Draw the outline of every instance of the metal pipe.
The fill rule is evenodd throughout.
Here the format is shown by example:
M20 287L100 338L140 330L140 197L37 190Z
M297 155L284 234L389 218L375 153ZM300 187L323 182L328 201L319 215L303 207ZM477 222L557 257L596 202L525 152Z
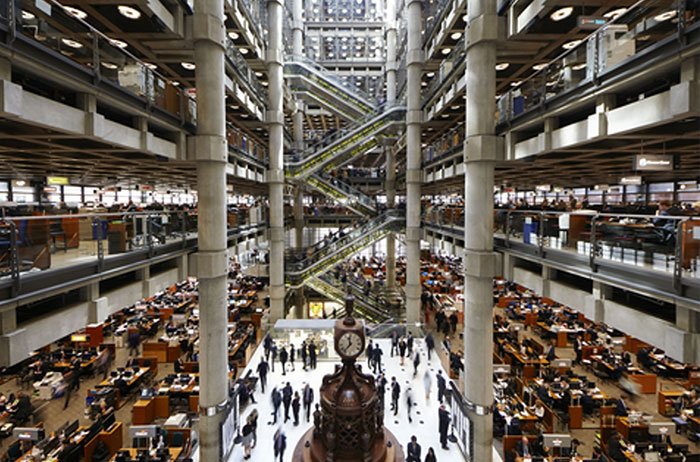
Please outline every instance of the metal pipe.
M270 319L272 323L284 317L284 300L285 296L284 275L284 238L283 199L284 174L283 155L283 125L284 121L283 110L283 46L282 42L283 0L267 0L269 41L267 52L267 61L269 81L269 90L267 120L269 128L269 165L267 180L269 185L270 233L270 254L269 263L270 285Z
M200 460L219 460L221 456L220 425L223 409L228 397L227 356L227 272L226 187L226 165L227 155L225 125L224 61L225 51L223 2L216 0L197 0L194 18L194 51L196 70L197 112L198 128L196 140L198 199L198 236L197 275L199 279L200 343Z
M466 31L466 80L467 84L465 154L465 300L464 358L469 358L465 372L464 394L468 403L475 405L475 409L491 410L493 401L492 378L493 363L492 350L493 283L496 258L493 246L493 198L494 168L496 157L495 117L496 55L496 0L468 0L467 10L469 14ZM474 435L474 461L491 462L493 457L492 416L487 412L471 412Z
M408 0L407 31L407 80L406 147L407 154L406 175L406 248L407 256L406 279L406 315L407 323L415 323L420 321L420 298L421 294L420 275L421 206L421 124L422 120L421 99L421 76L423 61L422 39L421 30L422 2L418 0Z

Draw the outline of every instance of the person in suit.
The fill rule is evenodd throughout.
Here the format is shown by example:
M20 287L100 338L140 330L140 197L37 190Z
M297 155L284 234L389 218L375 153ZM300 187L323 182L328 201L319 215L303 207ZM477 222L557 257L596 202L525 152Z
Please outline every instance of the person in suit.
M626 456L624 455L621 440L621 436L619 432L615 432L610 438L607 446L608 454L613 461L617 462L621 462L626 460Z
M288 359L288 355L287 351L285 347L282 347L279 353L279 357L282 368L282 375L286 375L286 363Z
M279 412L279 410L282 400L281 392L275 387L271 394L271 399L273 406L273 410L272 414L274 418L273 423L276 425Z
M261 386L262 393L265 393L266 380L269 369L269 364L265 359L261 358L261 360L257 367L257 371L259 375Z
M317 365L317 348L312 339L308 345L308 350L310 366L310 369L316 369Z
M591 459L592 459L596 462L609 462L608 458L605 456L599 448L594 446L593 449Z
M298 427L299 421L300 399L300 397L298 391L294 393L294 396L292 400L292 409L294 420L294 425Z
M438 370L438 373L436 377L437 378L438 398L440 405L441 403L442 405L445 394L446 388L446 381L443 375L441 370Z
M444 405L441 405L439 409L439 429L440 439L441 445L443 449L448 450L447 439L447 435L449 428L450 420L450 416Z
M621 417L625 417L628 416L628 408L626 404L626 403L622 397L621 397L617 400L615 412L615 416Z
M568 448L563 448L562 452L564 456L571 457L582 457L582 456L579 451L579 448L582 443L579 440L575 438L571 441L570 447Z
M304 410L306 417L306 422L309 422L310 416L310 410L314 400L314 393L313 388L310 387L308 383L307 383L304 388L302 392L302 398Z
M545 359L549 362L553 361L553 359L555 359L556 354L555 349L555 345L553 341L549 346L545 354Z
M525 436L523 436L520 441L517 442L515 448L517 453L519 457L530 457L533 453L530 447L528 438Z
M279 462L283 462L283 455L286 448L286 437L284 433L279 428L274 435L274 452L275 460L279 454Z
M420 462L421 450L421 446L417 443L417 439L415 435L411 436L411 440L407 446L407 453L406 462Z
M431 359L431 354L435 347L435 343L434 339L430 333L428 333L425 338L425 343L427 351L428 357L428 361L432 360Z
M284 408L284 422L286 423L289 418L289 410L291 403L293 394L293 390L289 381L285 386L282 390L282 400Z
M394 415L397 415L398 411L398 407L400 394L400 386L396 379L396 377L392 377L391 388L391 393L392 399L391 408L394 412Z

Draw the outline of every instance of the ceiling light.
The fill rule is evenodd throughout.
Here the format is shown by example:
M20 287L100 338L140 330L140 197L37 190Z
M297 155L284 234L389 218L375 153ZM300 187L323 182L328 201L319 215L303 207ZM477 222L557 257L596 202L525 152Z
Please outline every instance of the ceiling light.
M581 64L577 64L573 66L572 65L572 70L576 71L581 70L586 68L586 63L579 63Z
M268 86L268 82L267 81L263 81L260 83L264 86Z
M568 6L559 9L554 12L550 15L550 18L554 21L560 21L567 18L571 15L573 11L573 7L572 6Z
M517 81L510 82L510 85L514 87L520 85L521 83L521 81L519 80Z
M31 20L36 18L36 16L32 13L28 11L24 10L23 9L21 14L23 20Z
M120 14L129 19L135 20L140 18L141 17L141 13L139 10L127 5L119 5L117 8Z
M174 81L170 83L174 86L179 86L180 84L179 82L175 81Z
M196 66L194 63L186 62L181 62L181 66L185 69L190 71L195 70Z
M462 36L462 32L457 31L459 32L454 32L451 34L451 38L454 40L459 40Z
M84 19L88 16L86 12L77 8L69 6L63 6L64 10L68 12L70 14L80 19Z
M604 14L603 17L612 20L614 20L627 12L627 8L618 8Z
M569 50L574 48L578 46L582 41L580 40L573 40L562 45L562 48Z
M421 86L427 86L427 82L423 82L425 81L421 82Z
M129 45L127 43L121 40L115 39L109 39L110 44L119 48L125 48Z
M451 109L456 110L460 108L460 106L458 105L453 105L452 104Z
M243 47L239 48L240 53L244 55L248 54L249 50L247 49L248 48Z
M431 78L435 76L435 72L431 72L433 71L426 73L426 77Z
M263 73L258 71L255 72L256 77L262 77L263 75Z
M451 49L447 47L441 50L441 53L444 55L448 55L451 51Z
M542 64L537 64L532 66L532 69L536 71L537 71L541 70L545 68L547 64L545 63L540 63Z
M100 63L105 67L105 68L113 70L113 69L117 69L119 67L115 64L110 62L106 62L104 61Z
M79 42L71 39L63 38L62 41L65 45L69 46L69 47L78 49L83 47L83 45Z
M152 63L144 63L145 66L150 69L153 70L157 69L158 66Z
M462 18L465 23L468 22L468 14L464 14Z
M230 31L229 33L228 31L228 37L233 40L235 40L239 38L239 34L238 33L234 31Z
M653 19L656 21L661 22L666 21L676 16L676 10L670 10L655 16Z
M506 70L509 66L510 64L506 62L502 63L498 63L495 67L496 72L497 71L501 71Z

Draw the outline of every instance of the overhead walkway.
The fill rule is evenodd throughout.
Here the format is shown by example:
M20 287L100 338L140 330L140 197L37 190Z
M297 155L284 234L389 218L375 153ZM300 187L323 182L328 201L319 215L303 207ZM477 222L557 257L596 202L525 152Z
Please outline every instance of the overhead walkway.
M311 249L307 255L286 258L285 265L286 284L292 288L298 288L304 285L312 278L323 274L342 261L354 255L375 242L385 237L391 232L400 231L405 224L405 219L395 210L390 210L363 223L334 242L319 248Z
M304 98L309 98L323 107L347 120L352 120L363 117L376 109L376 103L370 96L345 82L329 71L324 67L309 59L301 56L285 56L284 74L293 92Z

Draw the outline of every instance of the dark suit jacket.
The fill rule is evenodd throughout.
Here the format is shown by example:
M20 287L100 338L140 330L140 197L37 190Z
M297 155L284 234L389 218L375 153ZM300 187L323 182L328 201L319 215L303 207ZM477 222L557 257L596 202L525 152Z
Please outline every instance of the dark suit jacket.
M625 457L622 451L622 446L618 440L611 438L608 442L608 455L615 461L624 461Z
M618 401L617 399L617 404L615 412L615 415L620 417L624 417L628 416L628 411L625 403L620 399Z
M515 447L516 451L521 458L525 455L525 446L527 446L527 449L530 456L533 456L533 451L530 445L529 444L525 445L524 446L522 441L518 441Z
M555 359L555 350L554 346L550 346L546 354L546 360L550 362L554 359Z
M417 443L409 442L407 448L407 455L406 462L420 462L421 450L421 446Z

